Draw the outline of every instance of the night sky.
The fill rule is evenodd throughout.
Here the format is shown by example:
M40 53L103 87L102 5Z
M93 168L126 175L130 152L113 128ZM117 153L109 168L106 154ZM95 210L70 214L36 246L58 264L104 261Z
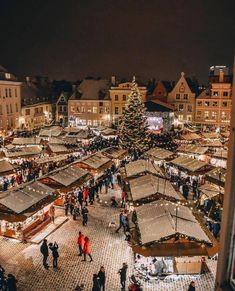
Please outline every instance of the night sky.
M204 83L207 79L209 66L216 64L232 66L233 60L234 30L234 13L235 9L234 0L115 0L0 0L0 63L18 76L29 75L47 75L51 78L75 80L80 79L88 75L104 77L115 75L128 78L134 74L143 79L154 77L157 79L170 80L178 78L180 72L184 70L187 76L195 76Z

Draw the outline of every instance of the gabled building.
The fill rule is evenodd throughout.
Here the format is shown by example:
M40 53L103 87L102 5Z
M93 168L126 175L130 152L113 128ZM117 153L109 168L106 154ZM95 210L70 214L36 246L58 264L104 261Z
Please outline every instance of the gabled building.
M7 70L0 65L0 131L2 135L6 134L8 130L16 129L19 125L19 119L21 111L21 82L18 82L16 77Z
M115 123L122 114L124 112L128 97L130 95L131 91L131 82L124 82L126 83L121 83L117 85L111 86L110 91L109 89L111 104L111 109L112 121ZM147 98L147 87L145 86L138 86L139 91L143 102L145 102Z
M184 72L182 72L180 78L170 93L168 94L167 101L169 103L175 107L177 116L180 121L188 122L192 122L194 120L195 100L197 92L197 87L195 83L190 79L189 78L185 78L185 76Z
M81 83L74 91L69 99L68 103L68 107L69 125L76 127L81 127L86 126L90 127L105 126L109 126L111 122L111 104L109 96L109 81L101 79L84 79Z
M172 83L168 81L158 81L157 85L156 85L154 90L151 96L150 95L150 100L155 100L155 99L159 100L163 102L167 102L167 98L168 94L172 91Z
M207 89L202 92L197 98L196 100L195 119L195 123L205 125L225 126L229 126L231 118L232 96L232 87L231 76L226 76L221 68L218 72L216 69L213 76L211 71L210 74L209 79L211 82Z
M31 130L35 128L39 128L46 124L50 124L53 118L52 109L51 91L51 87L47 77L26 77L26 81L22 83L21 113L20 122L20 128L25 129Z
M61 92L60 96L59 96L57 101L56 104L56 109L55 118L56 122L60 124L62 126L67 126L68 124L68 102L70 95L68 92Z

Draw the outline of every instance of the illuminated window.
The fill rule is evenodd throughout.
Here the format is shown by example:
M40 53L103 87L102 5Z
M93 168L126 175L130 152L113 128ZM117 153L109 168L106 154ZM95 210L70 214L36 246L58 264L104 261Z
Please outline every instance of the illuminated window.
M87 113L91 113L91 108L89 108L91 107L87 108Z
M93 107L93 113L97 113L97 107Z
M81 112L84 113L85 113L85 107L82 106L81 108Z
M214 91L213 94L215 96L219 96L219 92L218 91Z
M222 120L226 119L226 114L223 110L221 113L221 119L224 119Z
M210 106L210 102L209 101L205 101L205 106L208 107Z
M93 126L98 126L98 121L97 120L93 120Z
M11 74L9 73L5 73L5 77L6 79L10 79L11 78Z
M217 117L217 112L214 112L214 110L211 114L211 118L214 119L218 118Z
M92 121L90 120L88 120L87 123L88 126L92 125Z
M209 113L210 112L206 111L204 113L204 118L207 119L209 118Z

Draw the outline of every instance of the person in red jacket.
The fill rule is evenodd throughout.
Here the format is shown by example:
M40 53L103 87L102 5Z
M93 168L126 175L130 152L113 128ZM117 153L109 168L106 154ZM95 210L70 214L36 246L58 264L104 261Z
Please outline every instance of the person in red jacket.
M79 231L79 235L77 241L78 246L79 250L79 256L82 256L84 244L84 236L81 231Z
M83 199L87 207L88 204L87 201L89 193L88 188L86 187L83 192Z
M84 245L83 249L84 259L83 261L86 261L86 256L87 254L90 258L90 262L94 261L93 260L92 257L90 253L90 241L88 237L85 237L84 241Z

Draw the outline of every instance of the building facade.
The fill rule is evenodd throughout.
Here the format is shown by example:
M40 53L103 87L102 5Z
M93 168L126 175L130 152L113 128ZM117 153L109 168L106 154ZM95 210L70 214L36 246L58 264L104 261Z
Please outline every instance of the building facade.
M55 121L61 125L62 126L67 126L68 124L68 100L70 96L69 95L67 92L62 92L59 97L56 103Z
M199 124L208 125L225 126L229 126L231 118L232 98L232 83L228 80L231 80L225 76L223 71L220 69L218 76L213 76L212 82L209 87L200 94L196 100L195 119L195 123Z
M172 86L171 82L167 81L158 81L156 86L153 92L151 98L150 96L150 100L155 100L155 99L159 100L163 102L167 102L167 98L170 91L171 93L172 87Z
M131 85L130 81L125 83L121 83L117 85L111 87L109 91L110 95L111 106L111 110L112 122L117 123L118 119L122 114L124 112L128 97L130 95L131 91ZM138 86L139 91L143 102L145 102L147 98L147 87L145 86Z
M82 127L86 126L90 127L105 126L110 126L111 122L111 103L109 97L108 91L109 87L109 82L106 80L100 80L90 79L88 80L83 80L81 83L69 99L68 104L68 111L69 125L73 127Z
M14 75L10 73L4 68L0 66L0 131L2 135L7 134L7 131L18 128L19 124L19 119L21 112L21 82L18 82Z
M193 83L189 78L185 78L185 75L183 71L179 80L176 84L172 90L168 95L167 99L167 103L168 103L174 106L176 110L175 112L178 117L179 122L180 121L187 122L192 122L194 119L195 101L196 93L196 89Z

